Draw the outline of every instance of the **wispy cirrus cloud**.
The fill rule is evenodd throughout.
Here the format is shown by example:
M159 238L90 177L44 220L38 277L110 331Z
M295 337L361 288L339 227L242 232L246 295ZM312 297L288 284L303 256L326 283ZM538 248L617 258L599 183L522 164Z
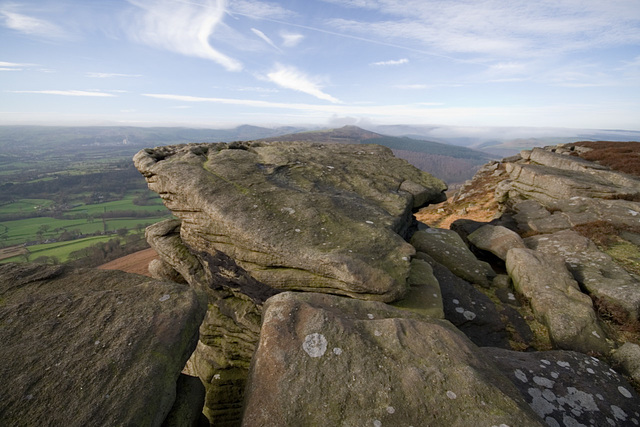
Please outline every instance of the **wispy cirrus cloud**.
M377 20L337 19L329 21L333 27L351 34L358 34L389 41L399 41L449 54L473 54L503 57L525 57L563 53L597 47L623 45L637 45L640 41L638 26L640 22L640 10L636 0L620 0L613 2L604 2L595 0L558 2L545 0L534 2L526 0L515 0L508 2L498 2L491 0L480 0L472 2L449 0L425 0L417 1L395 0L323 0L342 6L372 10L381 13Z
M284 19L293 18L297 16L296 12L283 8L280 4L275 3L251 0L235 0L230 3L227 11L232 15L235 14L241 15L256 19Z
M91 72L87 72L86 75L87 77L96 78L115 78L120 77L131 78L135 78L142 77L142 75L140 74L133 74L111 73Z
M285 31L281 31L283 32L280 32L280 37L282 38L283 42L282 42L284 47L294 47L298 45L304 38L304 35L296 33L290 33Z
M387 66L400 65L408 63L410 61L406 58L401 58L403 59L395 60L391 60L375 62L370 65L379 66Z
M280 49L266 34L259 30L255 28L251 28L251 31L257 36L264 41L269 45L275 49L279 51L280 51Z
M47 20L21 13L19 5L11 4L0 6L0 22L3 26L27 35L49 38L59 39L68 37L67 32L61 27Z
M132 38L137 41L154 47L171 51L184 55L212 60L222 66L229 71L240 71L243 67L241 62L219 51L211 45L210 40L224 18L227 4L227 0L202 0L198 3L194 2L163 0L128 0L137 8L133 22L127 30Z
M13 68L17 67L21 68L24 67L37 66L37 64L26 63L22 63L6 62L0 61L0 67L4 67Z
M319 99L329 101L333 103L341 103L340 100L324 92L318 78L310 77L296 68L291 66L287 66L277 63L274 69L266 75L266 79L281 87L305 93L313 96Z
M116 95L109 93L93 91L69 90L12 90L7 92L13 93L26 94L34 94L57 95L65 96L84 97L115 97Z

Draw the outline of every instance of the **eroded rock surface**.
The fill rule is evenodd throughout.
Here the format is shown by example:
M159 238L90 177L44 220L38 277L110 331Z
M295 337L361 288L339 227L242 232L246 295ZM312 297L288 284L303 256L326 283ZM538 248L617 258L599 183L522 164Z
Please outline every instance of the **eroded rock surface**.
M406 281L413 249L403 238L411 224L411 211L427 203L444 200L445 184L394 156L388 148L371 145L326 145L302 143L273 142L269 143L204 144L164 147L139 152L134 158L136 166L146 177L151 189L159 193L171 211L182 220L181 238L191 250L207 252L222 251L258 280L277 289L327 292L387 302L400 298L406 291Z
M551 351L527 353L484 347L484 351L520 391L533 410L543 419L548 426L628 426L640 425L640 397L631 384L604 361L584 354L567 351Z
M175 283L155 281L143 276L111 271L35 265L4 264L0 266L0 386L0 424L7 425L113 426L136 425L156 426L161 424L174 404L177 380L198 339L198 329L206 310L206 303L189 287Z
M449 230L433 228L417 231L411 238L411 242L418 251L426 253L438 262L445 266L455 274L466 281L488 287L495 274L491 267L485 262L478 260L469 249L462 239L456 232Z
M548 328L552 339L555 345L562 349L574 350L586 353L591 352L607 353L610 347L605 340L606 336L595 313L591 299L585 294L581 292L578 284L566 268L563 260L551 255L524 248L513 248L507 254L506 267L513 281L515 290L520 293L528 299L534 312Z
M265 305L264 321L259 344L252 363L243 426L361 425L409 425L456 426L481 425L542 425L511 383L493 366L467 338L446 321L432 319L376 302L361 301L322 294L288 292L270 298Z
M561 258L573 276L588 293L596 298L602 298L626 311L630 319L637 319L640 315L640 283L623 268L615 263L610 256L600 251L592 241L572 230L564 230L556 233L528 237L525 241L528 247Z
M406 297L401 303L420 311L429 310L433 316L442 316L441 301L437 284L425 267L411 262L416 249L404 240L412 223L412 212L423 204L444 200L445 184L397 158L387 148L370 145L329 145L283 142L194 144L143 150L133 158L136 166L146 178L150 188L160 194L165 203L179 219L162 222L147 229L147 239L162 258L151 267L152 274L185 282L209 295L209 310L200 331L200 342L186 369L189 374L200 376L207 389L205 414L215 425L237 425L240 421L244 387L252 354L258 339L263 301L281 290L314 291L389 302Z

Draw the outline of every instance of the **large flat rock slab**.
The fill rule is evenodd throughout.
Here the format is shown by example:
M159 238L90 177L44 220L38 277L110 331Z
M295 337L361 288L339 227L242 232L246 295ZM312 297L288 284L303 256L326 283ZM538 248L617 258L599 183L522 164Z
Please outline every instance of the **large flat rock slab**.
M7 264L0 266L0 389L0 423L4 425L115 426L156 426L162 423L174 403L177 381L181 371L197 343L199 326L207 307L193 290L184 285L153 280L146 277L122 272L36 265Z
M168 208L182 220L181 238L191 250L211 253L222 251L259 281L278 289L334 293L359 298L389 302L400 298L406 291L413 247L403 240L412 219L412 211L428 203L443 201L446 184L395 157L388 148L372 145L315 144L283 142L194 144L142 150L133 158L136 166L146 178L150 188L160 194Z
M478 348L448 322L423 316L376 302L356 300L323 294L286 292L270 298L266 303L259 345L253 360L247 391L243 426L399 426L542 425L511 383L483 356Z

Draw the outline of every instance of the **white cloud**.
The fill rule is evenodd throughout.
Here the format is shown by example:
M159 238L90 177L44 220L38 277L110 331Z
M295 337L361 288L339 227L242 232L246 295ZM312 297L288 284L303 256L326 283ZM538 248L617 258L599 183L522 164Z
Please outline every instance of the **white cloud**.
M490 0L478 0L473 2L449 0L354 0L345 2L336 0L324 0L332 3L377 11L382 14L378 20L333 19L330 24L342 31L388 42L401 40L409 46L432 49L439 53L491 55L501 57L526 57L565 53L597 47L618 46L632 46L640 43L640 33L637 26L640 21L640 9L636 0L619 0L608 2L596 0L568 0L560 1L542 0L533 2L529 0L516 0L505 2Z
M89 72L85 74L88 76L86 77L97 78L104 78L123 77L142 77L142 75L138 74L131 74L111 73Z
M61 27L48 21L13 11L16 6L12 5L9 6L4 6L4 9L0 10L0 20L4 26L11 29L25 34L48 38L66 38L67 34Z
M305 93L320 99L329 101L333 103L340 103L341 101L334 97L322 91L321 87L317 80L306 75L294 67L277 64L274 70L267 74L267 79L281 87Z
M251 28L251 31L273 48L279 51L281 49L277 46L275 44L268 36L261 31L255 28Z
M406 58L401 58L403 59L396 60L392 60L376 62L375 62L370 65L381 66L399 65L408 63L410 61Z
M284 31L280 33L280 37L282 38L284 47L294 47L298 45L304 38L304 35L295 33L291 33L285 32Z
M32 94L36 94L59 95L65 96L88 97L114 97L115 95L108 93L91 91L69 90L46 90L28 91L12 90L14 91L7 91L13 93Z
M4 62L0 61L0 67L25 67L34 66L38 64L22 63Z
M222 22L227 4L226 0L203 0L199 3L173 1L169 0L129 0L130 3L138 7L136 20L128 30L133 39L151 46L175 52L183 55L197 57L212 60L230 71L239 71L243 68L241 62L217 50L209 43L216 29Z
M235 0L230 3L229 9L229 13L241 15L257 19L283 19L295 17L297 14L292 11L288 10L276 3L250 0Z

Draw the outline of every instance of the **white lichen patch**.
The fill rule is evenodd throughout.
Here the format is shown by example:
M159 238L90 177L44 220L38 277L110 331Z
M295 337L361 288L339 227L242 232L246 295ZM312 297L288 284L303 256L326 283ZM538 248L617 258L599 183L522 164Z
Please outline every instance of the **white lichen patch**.
M449 391L446 392L447 397L452 400L457 398L456 392L455 394L454 392L449 390Z
M373 426L376 427L380 427L382 426L382 422L379 420L374 420L373 422Z
M378 331L380 330L375 330L374 333L374 335L378 337L382 335L382 332Z
M627 398L631 398L632 396L632 394L624 387L619 385L618 390L623 396Z
M564 368L568 368L570 367L570 363L563 361L556 361L557 365Z
M395 412L395 408L392 406L388 406L386 409L386 411L390 414L394 414Z
M164 295L158 299L160 300L158 301L162 302L166 301L170 299L170 295L168 294L166 294Z
M461 314L465 312L465 309L462 307L456 307L455 312L456 310L456 312Z
M214 380L219 380L221 379L221 375L219 374L215 374L213 377Z
M375 223L372 221L369 220L365 221L366 223L372 225Z
M522 370L518 369L517 368L514 372L515 377L524 383L528 383L528 379L526 375Z
M325 337L321 334L317 333L313 333L306 336L302 345L303 350L311 357L315 358L323 356L325 354L327 347L327 341Z
M333 349L333 353L336 355L341 355L342 353L343 352L341 348L336 347L334 348Z
M459 304L459 300L458 299L454 299L452 300L453 304L457 305Z
M282 209L281 207L281 212L291 214L289 215L293 215L296 212L295 209L294 209L290 207L283 207Z
M540 389L534 388L529 388L527 391L530 396L532 397L532 401L530 403L531 408L542 418L545 418L549 414L553 413L556 409L556 406L544 398Z
M628 416L624 410L623 410L619 407L615 405L611 405L611 411L613 416L617 419L622 421L626 421Z
M533 379L534 383L540 386L547 388L553 388L555 382L544 377L536 376L534 376Z
M563 397L558 398L558 402L562 405L568 405L574 413L581 414L586 411L600 411L592 395L579 390L574 387L567 387L567 394Z
M597 338L601 338L601 336L597 333L598 332L594 330L593 332L592 330L592 335L593 335Z
M369 319L374 319L374 315L370 313L368 313L367 316Z
M476 318L476 314L470 311L466 310L463 312L463 316L468 320L472 320Z

